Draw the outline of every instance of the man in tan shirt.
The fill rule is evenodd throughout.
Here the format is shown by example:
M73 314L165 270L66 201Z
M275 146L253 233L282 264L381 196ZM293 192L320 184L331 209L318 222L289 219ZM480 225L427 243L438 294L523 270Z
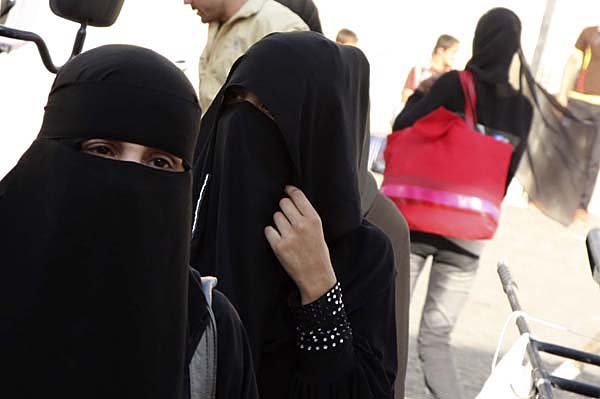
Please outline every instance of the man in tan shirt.
M225 81L231 68L236 60L242 55L255 43L267 35L274 32L307 31L308 27L301 18L286 7L273 0L184 0L184 4L190 4L201 18L203 23L209 23L208 37L206 45L200 58L199 67L199 98L202 112L205 112Z

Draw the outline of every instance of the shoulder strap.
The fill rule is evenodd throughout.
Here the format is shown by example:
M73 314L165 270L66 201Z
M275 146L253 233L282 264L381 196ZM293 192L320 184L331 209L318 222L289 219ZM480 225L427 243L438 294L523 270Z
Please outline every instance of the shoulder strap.
M464 94L465 100L465 120L467 124L471 127L475 129L477 124L477 110L476 112L477 96L473 76L471 72L467 70L459 71L459 77L462 89Z
M217 279L213 277L201 277L202 289L208 304L208 311L210 319L189 365L190 385L190 399L216 399L217 362L217 329L216 320L212 308L212 291L216 285Z

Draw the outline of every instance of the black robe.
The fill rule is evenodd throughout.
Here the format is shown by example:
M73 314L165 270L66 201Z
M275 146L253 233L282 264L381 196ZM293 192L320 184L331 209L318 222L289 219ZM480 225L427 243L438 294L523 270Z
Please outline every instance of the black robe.
M52 87L40 134L15 167L0 183L0 252L2 256L0 286L0 348L3 365L0 398L99 398L138 397L164 399L180 399L184 389L189 243L191 236L191 170L177 173L154 169L140 164L100 158L80 151L80 142L90 138L105 138L140 144L169 152L191 165L200 112L193 88L177 67L163 57L149 50L131 46L104 46L75 57L61 69Z
M237 308L248 332L261 398L392 398L396 367L396 350L394 306L394 262L389 240L381 231L362 220L357 173L357 153L366 124L364 109L368 108L368 63L359 49L336 44L314 33L272 34L254 46L235 64L225 85L204 117L197 149L195 199L200 198L192 251L192 263L204 274L217 274L221 288ZM303 190L321 217L334 269L343 291L346 310L354 338L332 351L319 353L302 352L295 344L295 325L287 301L297 289L268 246L262 229L270 223L287 184L294 184ZM255 93L273 117L274 121L249 103L225 105L224 100L232 86Z

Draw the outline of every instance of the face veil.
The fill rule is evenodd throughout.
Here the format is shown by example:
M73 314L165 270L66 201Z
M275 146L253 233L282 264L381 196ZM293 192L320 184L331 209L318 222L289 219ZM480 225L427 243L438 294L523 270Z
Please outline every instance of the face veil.
M200 114L193 89L183 74L167 60L152 51L132 46L105 46L80 55L63 67L52 88L40 134L16 166L0 183L0 250L2 254L0 288L0 352L9 369L4 375L0 395L8 397L42 396L102 398L113 397L179 398L183 390L185 354L189 243L191 231L191 172L173 173L131 163L99 158L79 151L77 143L90 138L104 138L136 143L172 153L189 165Z

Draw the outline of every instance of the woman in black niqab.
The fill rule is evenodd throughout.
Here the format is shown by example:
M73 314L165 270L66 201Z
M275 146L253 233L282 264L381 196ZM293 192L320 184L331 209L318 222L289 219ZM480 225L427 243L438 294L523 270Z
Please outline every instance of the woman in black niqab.
M200 113L194 90L185 77L172 63L152 51L132 46L104 46L77 56L61 69L51 89L40 134L14 168L0 183L0 251L2 255L0 287L0 351L4 365L0 396L13 398L48 397L73 398L181 398L185 390L189 247L191 232L191 166ZM159 170L135 163L100 158L80 151L80 143L91 138L111 139L146 146L172 154L182 160L186 170L181 172Z
M530 74L520 48L521 22L515 13L505 8L494 8L483 15L479 20L476 27L472 50L472 57L467 64L465 69L473 73L477 95L476 108L479 122L487 126L510 134L514 148L508 174L507 185L515 174L522 156L527 146L527 142L533 111L532 106L522 93L521 86L517 92L509 83L509 70L515 54L519 55L523 67L521 73L525 79L523 83L532 83L527 78ZM443 75L436 81L427 95L418 90L409 99L405 107L395 120L392 130L397 131L411 125L440 106L444 106L452 112L463 113L465 101L456 70Z
M261 398L392 398L396 367L393 261L391 246L383 233L362 219L357 173L357 152L362 144L360 132L365 129L368 108L369 66L363 54L356 48L337 45L316 33L274 33L253 46L234 66L227 81L203 119L195 168L194 198L199 200L192 253L192 264L205 274L217 274L221 288L238 309L249 335ZM288 184L293 184L304 192L320 216L334 271L343 293L343 320L334 311L317 323L297 316L308 308L296 304L297 289L273 253L264 235L264 228L273 223L273 216ZM308 335L307 323L316 331L331 331L336 345L302 345L303 330ZM249 93L260 102L236 101ZM339 330L349 339L339 341Z
M411 245L411 290L413 290L428 257L433 259L425 305L422 312L417 347L426 385L434 398L462 398L460 381L457 375L450 344L452 331L465 303L479 267L479 257L484 249L485 241L477 240L464 240L412 229L410 233ZM506 8L494 8L483 15L477 25L473 42L473 54L465 69L473 74L477 98L476 109L477 119L482 126L480 131L509 140L513 147L505 188L509 184L516 171L526 147L534 108L526 97L509 84L509 69L514 56L520 49L521 24L516 14ZM394 130L399 131L411 125L441 106L455 113L464 113L466 100L457 71L450 71L437 79L427 94L417 90L409 99L405 107L395 120Z

